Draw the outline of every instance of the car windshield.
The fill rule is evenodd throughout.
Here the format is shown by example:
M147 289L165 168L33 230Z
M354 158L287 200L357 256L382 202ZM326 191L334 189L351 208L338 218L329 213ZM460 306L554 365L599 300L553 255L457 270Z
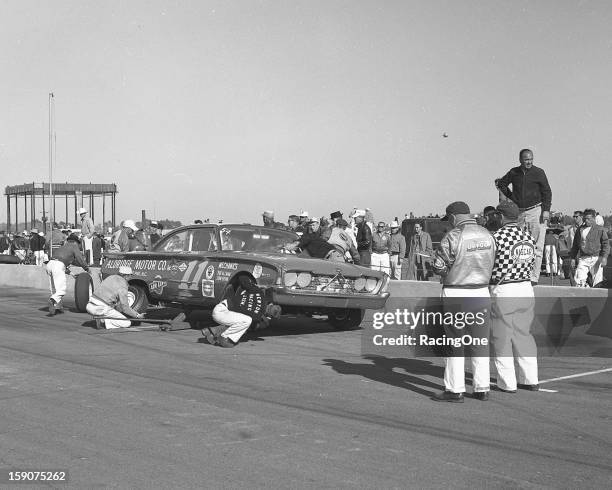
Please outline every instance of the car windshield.
M259 228L244 226L229 226L220 227L221 245L221 250L228 251L228 250L254 252L274 252L278 253L281 246L285 244L293 242L299 238L296 233L270 228Z

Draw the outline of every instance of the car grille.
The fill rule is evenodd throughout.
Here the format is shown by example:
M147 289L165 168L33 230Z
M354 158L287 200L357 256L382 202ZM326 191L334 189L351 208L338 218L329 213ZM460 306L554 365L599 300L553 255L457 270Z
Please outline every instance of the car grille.
M356 291L354 287L355 279L340 277L335 279L330 286L330 282L335 276L327 276L313 275L311 283L304 288L299 287L297 284L287 289L297 291L320 292L327 294L371 294L364 290L362 291Z

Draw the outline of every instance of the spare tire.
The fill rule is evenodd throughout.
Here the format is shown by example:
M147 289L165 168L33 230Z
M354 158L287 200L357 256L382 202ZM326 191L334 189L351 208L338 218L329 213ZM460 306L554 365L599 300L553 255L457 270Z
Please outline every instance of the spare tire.
M84 272L77 275L75 279L74 293L75 305L77 310L82 313L86 312L86 307L89 301L90 296L93 292L93 281L89 273Z

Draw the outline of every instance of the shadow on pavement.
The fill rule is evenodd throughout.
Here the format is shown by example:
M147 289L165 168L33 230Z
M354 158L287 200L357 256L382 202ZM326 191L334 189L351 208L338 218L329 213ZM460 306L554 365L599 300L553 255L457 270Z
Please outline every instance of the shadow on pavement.
M376 356L367 356L363 358L369 362L359 363L352 363L336 359L324 359L323 362L340 374L362 376L371 380L410 390L424 396L430 397L437 391L444 390L444 384L426 380L421 376L432 376L442 379L444 375L444 368L433 364L433 362L417 359L388 358ZM402 369L406 373L397 373L395 369Z

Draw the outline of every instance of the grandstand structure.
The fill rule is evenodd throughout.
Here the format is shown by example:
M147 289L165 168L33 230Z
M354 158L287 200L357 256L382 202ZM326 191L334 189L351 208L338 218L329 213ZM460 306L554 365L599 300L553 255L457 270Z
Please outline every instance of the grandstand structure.
M80 227L78 209L82 207L87 208L91 218L97 223L103 224L110 220L114 229L116 220L116 203L117 185L113 184L40 183L33 182L12 186L6 186L5 191L7 209L6 216L6 224L8 232L14 227L14 232L19 232L18 228L20 221L30 228L34 228L37 222L42 222L45 230L51 221L61 221L63 217L66 223L73 223L76 227Z

